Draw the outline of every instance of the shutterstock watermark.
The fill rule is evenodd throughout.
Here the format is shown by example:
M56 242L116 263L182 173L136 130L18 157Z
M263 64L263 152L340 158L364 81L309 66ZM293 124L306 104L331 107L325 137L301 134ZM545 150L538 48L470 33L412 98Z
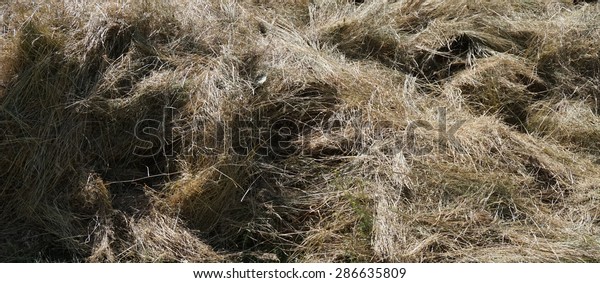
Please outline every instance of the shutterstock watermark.
M134 132L137 142L134 149L134 155L149 157L159 155L170 157L183 154L191 154L214 155L224 153L246 156L283 157L301 155L325 154L331 148L324 147L317 153L310 145L315 143L339 145L341 139L345 145L356 145L355 148L366 147L377 141L385 141L394 150L417 156L444 152L451 148L456 152L465 152L455 135L466 121L460 120L449 123L447 119L447 110L443 107L437 108L437 121L433 122L422 120L408 121L404 127L399 126L397 121L380 121L374 122L362 120L360 114L351 119L336 119L326 115L320 115L303 120L286 117L274 118L258 113L238 113L225 120L206 117L192 117L182 125L177 124L174 119L177 109L170 107L165 107L162 119L145 119L138 122L135 126ZM193 150L177 152L176 148Z
M445 107L440 107L437 109L438 115L437 128L427 121L423 120L410 121L406 129L405 140L406 147L411 154L418 155L424 155L433 153L435 149L434 145L428 145L420 146L416 143L415 132L417 129L421 128L429 132L433 131L437 131L437 147L438 151L443 151L452 146L457 152L463 152L464 150L460 143L455 136L456 133L465 122L465 120L461 120L457 121L448 128L447 111Z

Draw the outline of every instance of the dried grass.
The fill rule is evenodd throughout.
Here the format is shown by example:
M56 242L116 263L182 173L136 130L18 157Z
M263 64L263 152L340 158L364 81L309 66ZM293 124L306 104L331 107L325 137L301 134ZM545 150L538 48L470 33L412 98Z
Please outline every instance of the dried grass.
M285 5L277 1L232 1L186 0L109 2L47 1L42 4L0 3L0 189L0 261L177 262L269 261L288 262L594 262L600 261L600 165L599 102L598 5L555 0L525 1L466 0L462 1L296 1Z

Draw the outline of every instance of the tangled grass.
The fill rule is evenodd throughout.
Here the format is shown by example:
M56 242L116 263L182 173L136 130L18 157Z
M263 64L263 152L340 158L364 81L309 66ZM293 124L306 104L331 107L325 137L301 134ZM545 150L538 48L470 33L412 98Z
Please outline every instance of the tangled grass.
M272 1L268 0L92 1L49 0L38 3L19 1L0 3L0 259L5 262L58 261L99 262L600 262L600 13L598 4L555 0L518 1L472 0Z

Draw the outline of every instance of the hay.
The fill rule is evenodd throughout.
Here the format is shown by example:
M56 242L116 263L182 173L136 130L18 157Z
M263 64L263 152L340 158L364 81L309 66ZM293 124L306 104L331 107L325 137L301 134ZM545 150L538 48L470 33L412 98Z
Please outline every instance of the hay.
M165 1L91 2L47 1L43 4L0 4L0 232L0 261L166 262L224 262L597 262L600 258L600 196L599 109L598 5L554 0L532 1L295 1L287 6L275 1Z

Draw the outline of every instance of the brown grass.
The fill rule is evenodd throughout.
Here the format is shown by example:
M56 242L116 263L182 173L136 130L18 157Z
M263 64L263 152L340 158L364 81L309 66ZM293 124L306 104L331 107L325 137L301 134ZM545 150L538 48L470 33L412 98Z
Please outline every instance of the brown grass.
M599 5L556 0L524 1L471 0L341 1L222 1L202 0L160 1L56 1L0 3L0 261L163 262L594 262L600 261L600 106Z

